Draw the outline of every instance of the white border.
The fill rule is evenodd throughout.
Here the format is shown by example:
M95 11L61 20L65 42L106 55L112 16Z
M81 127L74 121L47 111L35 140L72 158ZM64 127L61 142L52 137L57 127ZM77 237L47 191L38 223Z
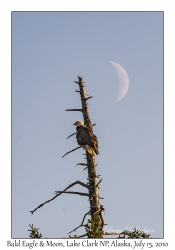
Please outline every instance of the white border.
M0 2L0 32L1 36L0 41L0 65L1 70L0 77L0 115L1 119L0 126L0 184L1 199L0 213L1 219L0 234L3 239L0 244L6 250L6 241L11 239L11 171L11 11L164 11L164 31L164 42L165 63L164 70L165 79L164 84L164 98L165 104L164 127L165 131L164 138L165 179L164 186L165 194L164 204L165 214L164 219L165 231L164 235L165 239L160 241L167 242L173 246L173 237L174 239L173 225L175 218L174 192L175 166L175 149L174 145L175 115L174 101L175 97L174 60L175 32L174 26L175 22L174 5L173 0L165 1L154 1L150 0L134 1L129 0L117 1L82 0L76 1L71 0L67 1L52 0L48 1L42 0L32 0L28 1L24 0L9 0Z

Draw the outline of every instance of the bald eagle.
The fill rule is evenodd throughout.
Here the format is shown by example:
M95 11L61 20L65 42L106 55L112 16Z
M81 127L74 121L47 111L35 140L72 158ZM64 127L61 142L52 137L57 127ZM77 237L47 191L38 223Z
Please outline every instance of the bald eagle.
M77 141L79 145L80 146L86 149L91 155L95 156L95 154L99 155L98 146L98 141L96 136L86 127L84 125L82 121L77 121L72 125L76 126L77 133L76 134Z

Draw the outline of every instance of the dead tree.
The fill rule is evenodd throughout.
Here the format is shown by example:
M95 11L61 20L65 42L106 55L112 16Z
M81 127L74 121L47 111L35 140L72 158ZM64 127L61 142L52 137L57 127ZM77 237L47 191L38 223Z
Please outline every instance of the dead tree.
M47 203L53 200L60 195L64 193L71 194L75 194L89 197L90 208L84 216L81 224L70 232L76 231L80 227L85 226L87 234L78 237L82 237L86 236L90 238L102 238L103 234L104 219L102 213L104 209L102 204L100 204L99 199L104 199L101 197L99 197L99 185L102 180L103 179L97 180L101 176L96 174L96 168L97 164L95 164L95 157L86 151L86 157L87 163L78 163L77 165L87 166L84 168L88 170L88 185L80 181L77 181L69 185L68 187L61 191L57 191L55 196L49 200L41 204L32 211L30 211L32 215L36 210L40 208ZM88 105L87 100L93 97L88 95L84 89L84 83L82 77L78 77L78 81L73 81L79 86L79 90L76 90L76 92L80 93L80 97L82 105L82 109L67 109L66 111L81 111L84 119L84 124L89 130L93 132L93 127L95 124L92 125L89 115L88 109ZM87 193L68 191L67 190L77 184L79 184L87 189ZM87 215L91 215L91 220L89 220L89 223L95 225L93 228L87 224L83 224L85 219ZM82 147L78 147L63 155L62 158L68 154ZM67 139L72 136L76 134L75 133L67 137Z
M89 196L90 208L89 212L85 215L82 222L80 226L82 226L86 215L89 214L91 215L91 220L93 220L94 216L96 216L96 220L100 223L97 225L101 225L101 231L104 225L104 220L102 214L103 209L104 211L103 205L99 203L99 198L100 200L99 193L99 185L102 180L98 181L99 176L97 176L96 172L96 168L97 164L95 164L95 157L86 151L86 155L87 163L78 163L78 165L83 165L87 166L88 172L88 182L89 180L88 187L88 192ZM89 115L88 106L87 100L91 98L92 98L92 96L86 97L89 95L85 92L84 87L84 83L82 77L78 77L78 81L73 81L78 84L79 88L78 92L80 93L80 97L82 105L82 109L68 109L65 111L78 111L82 112L83 117L85 126L91 131L93 132L93 126L90 119Z
M41 204L33 210L29 212L32 214L38 209L45 205L45 204L50 202L62 194L74 194L82 196L86 196L89 198L90 208L84 215L81 224L72 230L69 234L76 231L79 228L84 226L86 230L86 234L78 236L72 236L76 238L81 238L86 236L89 238L103 238L104 235L114 235L119 236L116 238L148 238L151 236L146 233L135 228L133 233L127 230L123 230L122 232L108 232L103 230L104 223L104 219L102 213L104 210L103 204L100 204L99 199L104 199L99 196L99 185L103 179L98 180L99 176L96 172L95 156L90 154L86 150L86 158L87 162L83 163L76 163L79 165L85 166L84 170L87 169L88 175L88 183L86 184L78 180L74 182L61 191L55 191L55 196ZM89 115L88 109L88 105L87 100L93 97L91 96L87 97L88 95L84 89L84 83L81 77L78 76L78 81L74 82L79 85L79 90L76 90L76 92L80 93L80 97L82 105L82 109L68 109L65 111L77 111L82 112L83 117L85 126L93 133L93 126L97 124L92 124ZM77 184L83 186L87 191L86 193L80 192L70 191L66 191ZM41 234L38 233L38 229L33 227L33 224L32 227L30 238L40 238ZM68 154L82 147L78 147L64 154L62 158ZM92 216L85 225L84 223L85 219L87 215ZM75 132L66 138L67 139L76 134Z

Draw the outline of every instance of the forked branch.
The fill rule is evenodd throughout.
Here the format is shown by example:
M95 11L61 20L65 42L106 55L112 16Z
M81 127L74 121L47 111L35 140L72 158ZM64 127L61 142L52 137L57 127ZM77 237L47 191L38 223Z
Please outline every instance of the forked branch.
M91 210L89 210L84 216L82 221L81 224L70 232L68 234L72 233L72 232L77 230L78 228L82 227L86 216L89 214L90 214Z
M68 189L77 184L81 185L82 186L87 188L88 190L89 188L90 187L86 184L80 181L77 181L71 184L66 188L62 191L59 191L61 192L57 194L52 198L41 204L33 210L29 212L31 212L32 215L37 209L38 209L45 205L45 204L50 202L63 193Z

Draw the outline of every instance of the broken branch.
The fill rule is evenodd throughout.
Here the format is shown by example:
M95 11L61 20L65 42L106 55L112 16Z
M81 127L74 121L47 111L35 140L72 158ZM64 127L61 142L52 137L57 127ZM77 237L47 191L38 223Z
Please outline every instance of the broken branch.
M82 109L68 109L66 110L64 111L81 111L82 113Z
M89 196L89 194L80 192L64 191L55 191L56 194L68 193L69 194L77 194L83 196Z
M76 166L80 165L85 166L89 166L85 163L79 163L75 165L78 165Z
M74 133L72 134L65 139L67 139L76 134L77 133Z
M96 187L98 187L100 183L102 180L102 179L97 183Z
M67 234L69 234L74 231L75 231L80 227L82 227L86 216L90 213L91 210L89 210L84 216L82 221L81 224L70 232Z
M68 152L62 156L62 158L68 154L82 147L78 147Z
M86 101L91 98L94 96L89 96L91 97L87 97L86 100Z
M30 211L32 215L33 215L33 214L36 210L40 208L47 203L48 203L53 200L58 196L61 194L57 194L57 195L52 198L53 199L48 200L45 202L41 204L36 208L32 211Z
M89 234L83 234L85 235L81 235L76 238L80 238L88 235Z

